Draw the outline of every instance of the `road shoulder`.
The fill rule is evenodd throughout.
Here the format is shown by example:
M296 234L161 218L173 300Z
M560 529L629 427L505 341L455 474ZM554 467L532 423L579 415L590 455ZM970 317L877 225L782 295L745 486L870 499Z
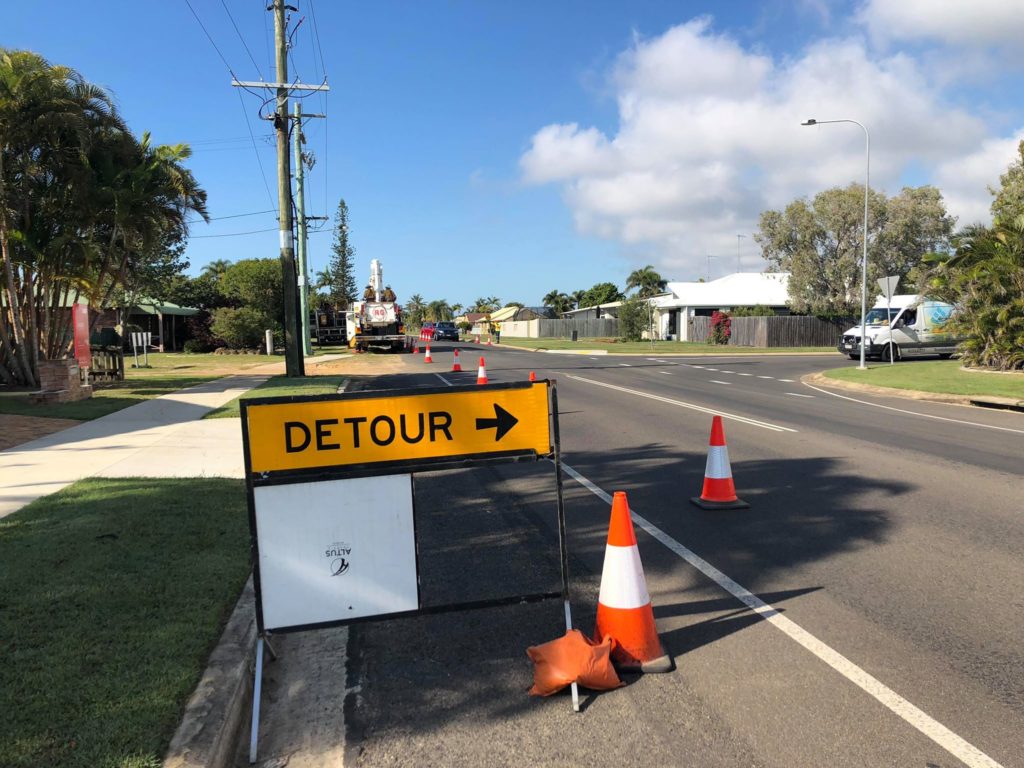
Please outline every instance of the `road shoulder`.
M803 375L801 382L810 385L849 391L908 399L992 408L1002 408L1024 412L1024 403L1014 398L985 395L963 395L886 387L846 381L829 377L822 372Z

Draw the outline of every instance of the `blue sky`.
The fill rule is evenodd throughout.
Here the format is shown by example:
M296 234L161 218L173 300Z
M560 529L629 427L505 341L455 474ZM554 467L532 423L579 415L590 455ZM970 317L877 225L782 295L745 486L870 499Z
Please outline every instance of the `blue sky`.
M855 126L799 127L805 117L859 119L872 129L872 183L891 194L904 184L936 183L961 221L984 219L989 199L985 189L1012 160L1021 129L1019 55L1012 51L1022 23L992 0L943 3L941 13L921 1L817 2L390 2L358 3L293 1L304 20L294 38L293 69L307 83L323 79L312 15L332 92L305 100L307 110L329 114L307 126L308 147L318 160L307 178L307 215L332 215L340 197L347 199L360 281L376 257L401 299L414 293L464 304L484 295L536 304L549 289L573 291L607 279L622 286L630 270L651 262L669 279L703 277L711 253L713 278L740 268L763 269L752 236L760 210L864 177L863 135ZM276 208L275 156L269 123L257 119L258 98L230 87L228 71L184 1L86 3L37 0L6 7L3 46L32 49L110 89L133 130L150 130L158 142L190 142L196 152L190 164L208 193L211 217L233 216ZM264 0L192 0L192 5L238 78L271 80L272 19ZM273 212L194 225L188 252L194 274L209 260L276 256L276 232L220 237L277 226ZM313 270L325 266L331 234L324 232L309 237ZM253 58L238 38L225 4Z

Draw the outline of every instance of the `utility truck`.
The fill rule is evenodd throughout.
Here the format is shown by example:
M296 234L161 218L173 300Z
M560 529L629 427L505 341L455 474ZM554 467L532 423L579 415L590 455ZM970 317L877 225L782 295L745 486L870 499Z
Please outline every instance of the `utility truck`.
M383 272L379 260L373 259L370 266L370 280L363 294L363 300L354 302L347 318L349 330L349 345L359 351L364 351L370 348L382 348L397 351L404 350L406 341L404 323L400 306L397 302L393 293L383 284Z
M892 295L888 302L883 295L877 299L874 307L866 315L866 334L865 357L880 357L883 361L896 360L913 357L936 356L945 359L955 353L957 344L964 339L948 331L948 322L955 309L953 305L916 294ZM861 325L846 330L838 344L838 351L856 360L860 357Z

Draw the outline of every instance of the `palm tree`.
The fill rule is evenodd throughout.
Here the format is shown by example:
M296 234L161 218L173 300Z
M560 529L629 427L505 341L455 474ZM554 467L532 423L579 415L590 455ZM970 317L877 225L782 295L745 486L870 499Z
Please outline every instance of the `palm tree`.
M405 307L406 323L412 327L419 327L424 320L425 303L422 295L416 294L411 295Z
M462 311L464 307L461 303L455 303L451 305L451 309L453 316L458 316Z
M451 320L452 316L452 309L444 299L429 302L426 306L424 313L424 320L435 322Z
M976 226L966 228L953 239L957 250L952 254L929 254L924 260L933 266L928 276L929 294L954 304L959 308L950 321L952 331L967 338L959 346L961 360L969 365L1006 370L1024 369L1024 214L1009 222L996 221L991 228Z
M544 306L552 308L556 313L561 314L573 308L573 301L568 295L555 289L551 291L543 297L542 301Z
M583 300L587 293L587 290L581 290L577 290L571 293L570 297L573 303L573 308L580 308L580 302Z
M226 270L231 266L232 262L224 259L218 259L208 263L202 270L202 275L209 275L219 280ZM317 287L323 287L319 284L323 281L325 274L322 270L317 277Z
M667 280L663 279L657 271L655 271L652 265L647 265L639 269L635 270L627 277L626 290L637 288L637 295L642 298L648 298L664 291L667 285Z

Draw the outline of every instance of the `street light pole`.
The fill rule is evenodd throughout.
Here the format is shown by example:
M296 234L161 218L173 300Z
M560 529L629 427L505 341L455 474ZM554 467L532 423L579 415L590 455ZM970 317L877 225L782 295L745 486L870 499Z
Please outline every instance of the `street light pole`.
M868 228L868 208L870 177L870 138L868 130L862 123L851 119L823 120L808 119L802 126L809 126L832 123L852 123L861 127L865 134L866 144L866 161L864 203L864 224L863 247L862 280L862 305L860 351L860 369L866 369L865 358L866 337L867 289L867 250Z

